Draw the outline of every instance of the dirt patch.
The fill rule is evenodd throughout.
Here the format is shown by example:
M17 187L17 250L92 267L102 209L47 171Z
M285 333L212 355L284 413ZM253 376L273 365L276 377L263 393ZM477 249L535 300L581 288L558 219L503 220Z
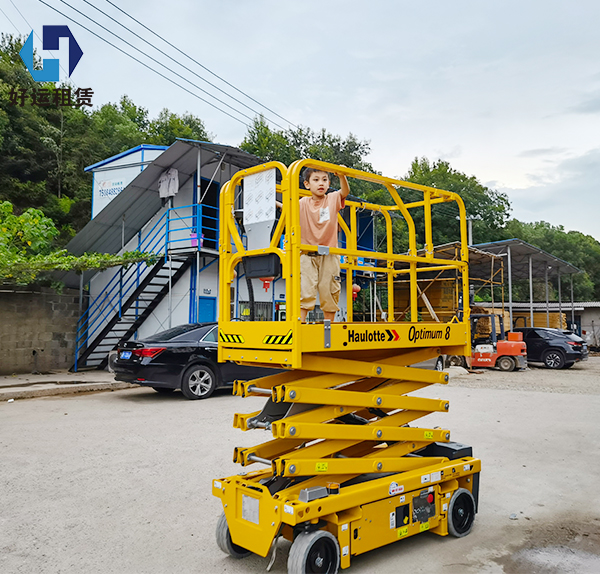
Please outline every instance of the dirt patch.
M465 371L461 372L451 373L449 385L473 388L482 388L523 391L536 391L552 393L600 395L600 357L591 357L586 361L575 364L572 368L555 370L536 365L532 365L524 371L503 372L495 369L482 369L469 373Z
M498 564L502 566L506 574L544 574L587 573L600 572L600 518L592 517L578 517L558 516L555 520L544 523L537 522L526 530L525 541L519 545L510 548L511 553L495 559Z

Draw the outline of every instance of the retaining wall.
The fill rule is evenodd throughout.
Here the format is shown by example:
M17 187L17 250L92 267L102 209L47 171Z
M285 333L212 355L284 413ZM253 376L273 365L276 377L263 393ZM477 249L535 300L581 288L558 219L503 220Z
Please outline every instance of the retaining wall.
M79 294L77 290L66 289L61 295L52 290L43 288L37 289L24 288L11 290L0 289L0 375L9 375L15 373L47 372L53 370L70 368L74 361L74 355L77 319L79 315Z

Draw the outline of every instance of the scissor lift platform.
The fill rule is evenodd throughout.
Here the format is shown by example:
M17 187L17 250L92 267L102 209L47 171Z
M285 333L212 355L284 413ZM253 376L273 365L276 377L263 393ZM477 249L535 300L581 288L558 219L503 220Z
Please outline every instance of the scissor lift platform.
M468 294L465 206L455 194L311 160L302 160L287 168L275 162L240 172L223 188L221 198L219 359L285 369L262 379L234 383L234 395L269 397L262 411L234 416L234 426L244 431L257 430L271 435L271 440L249 448L235 448L234 461L244 466L263 464L263 469L213 481L213 494L222 500L224 512L217 526L217 541L222 550L238 559L253 553L267 557L280 535L292 541L287 572L333 572L350 566L350 557L424 531L462 536L470 532L477 509L480 461L472 456L471 448L451 441L449 429L415 426L418 419L435 412L448 412L449 401L411 395L432 384L447 384L448 374L412 366L442 354L469 354L470 334L469 310L461 307ZM383 206L348 201L350 220L338 219L346 238L344 248L329 250L340 255L346 279L347 322L304 324L300 321L299 286L299 253L318 248L301 243L298 211L300 170L307 165L376 183L389 191L395 205ZM287 320L265 322L231 320L230 287L237 264L252 258L277 257L286 286ZM245 179L264 173L279 170L279 183L272 189L281 195L282 215L265 245L249 248L234 214L235 200ZM450 272L456 279L456 314L447 322L419 322L417 275L424 270ZM463 244L461 261L435 260L431 243L431 205L450 201L458 203ZM361 259L360 272L369 271L387 287L386 312L379 315L381 322L353 322L351 289ZM365 252L357 247L356 209L380 211L388 231L385 251ZM409 230L409 252L394 254L392 216L402 216ZM400 315L394 307L394 282L399 277L409 278L411 298L409 308ZM415 225L410 212L416 208L424 211L426 255L418 257ZM403 186L423 193L423 201L405 203L398 192ZM242 187L246 195L253 186Z

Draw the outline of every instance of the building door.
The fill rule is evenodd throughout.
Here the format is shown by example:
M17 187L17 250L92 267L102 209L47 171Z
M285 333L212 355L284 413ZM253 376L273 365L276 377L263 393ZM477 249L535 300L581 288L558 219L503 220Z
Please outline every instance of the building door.
M216 297L205 297L201 296L203 297L198 297L198 323L207 322L213 322L217 320L216 313L217 306L217 302Z

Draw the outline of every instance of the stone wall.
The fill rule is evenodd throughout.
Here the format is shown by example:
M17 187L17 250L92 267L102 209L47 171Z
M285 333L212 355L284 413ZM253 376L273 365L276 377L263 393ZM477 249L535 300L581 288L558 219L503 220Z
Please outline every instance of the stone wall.
M0 375L37 372L46 372L59 369L68 369L73 365L77 322L79 314L79 294L77 290L66 289L61 295L50 289L17 288L13 290L0 289Z

